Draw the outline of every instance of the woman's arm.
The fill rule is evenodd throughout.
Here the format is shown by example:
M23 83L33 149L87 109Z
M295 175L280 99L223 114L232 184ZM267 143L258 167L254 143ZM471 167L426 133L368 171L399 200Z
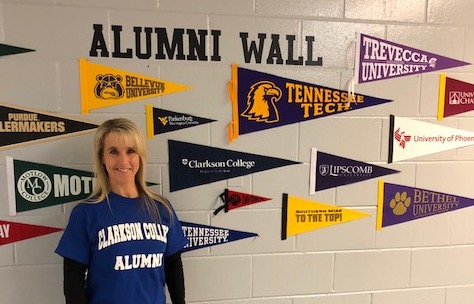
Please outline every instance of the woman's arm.
M63 269L64 273L64 293L66 301L66 304L87 304L87 300L85 292L85 279L86 275L87 265L78 262L64 257L64 265Z
M184 274L182 262L181 257L181 253L179 252L164 258L164 264L165 278L169 293L173 304L185 304L185 295Z

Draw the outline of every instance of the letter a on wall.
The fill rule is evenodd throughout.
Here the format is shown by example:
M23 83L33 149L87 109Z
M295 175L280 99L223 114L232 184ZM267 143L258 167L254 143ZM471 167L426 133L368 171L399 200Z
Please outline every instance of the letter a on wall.
M474 84L469 83L447 77L446 74L440 74L440 84L438 108L438 120L442 120L443 118L463 113L474 110Z

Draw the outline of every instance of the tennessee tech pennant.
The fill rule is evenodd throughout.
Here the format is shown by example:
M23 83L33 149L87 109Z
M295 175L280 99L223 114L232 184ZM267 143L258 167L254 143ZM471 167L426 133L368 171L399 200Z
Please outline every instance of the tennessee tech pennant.
M452 149L468 146L474 144L474 133L454 128L447 127L434 124L390 115L389 148L388 162L390 163L404 160L422 156Z
M311 231L312 230L319 229L351 221L370 216L370 214L362 212L347 209L331 205L306 200L290 196L285 193L282 196L282 228L281 239L285 240L287 237Z
M20 47L12 46L13 45L0 44L0 57L3 56L11 55L29 52L36 51L34 50Z
M3 221L0 220L0 245L5 245L11 243L20 241L56 232L62 231L64 229L58 228L28 224L15 222Z
M222 244L228 243L239 240L252 237L257 237L259 234L247 232L227 229L226 228L216 227L193 223L185 222L181 222L182 227L184 234L188 240L188 244L184 247L183 252L190 251Z
M434 215L445 213L472 206L474 205L474 199L418 188L394 184L386 183L382 180L379 181L378 202L377 231L384 227L390 226Z
M142 75L119 69L93 63L81 58L79 61L80 69L81 91L81 104L82 114L88 114L89 110L93 110L148 98L155 97L178 92L190 89L190 87Z
M447 77L446 74L440 74L440 84L438 106L438 120L442 120L443 118L463 113L474 110L474 84L469 83Z
M399 173L399 171L382 167L375 165L342 157L318 151L315 147L311 149L310 180L310 195L315 193L317 191L326 189L358 182L390 174Z
M318 85L280 77L239 67L232 65L232 79L229 83L229 90L232 106L233 120L228 126L228 132L229 140L232 141L240 135L290 124L297 123L372 106L392 101L358 94L349 94L348 92Z
M223 205L218 208L214 211L214 215L223 210L227 212L231 210L266 201L271 200L271 198L268 198L239 192L230 190L226 189L220 196L220 198L223 203Z
M357 37L355 72L356 83L362 83L424 73L467 65L471 64L469 63L457 60L427 52L385 40L359 33Z
M19 146L72 136L84 134L92 132L98 127L98 124L75 119L61 115L28 109L21 107L0 103L0 150L14 148Z

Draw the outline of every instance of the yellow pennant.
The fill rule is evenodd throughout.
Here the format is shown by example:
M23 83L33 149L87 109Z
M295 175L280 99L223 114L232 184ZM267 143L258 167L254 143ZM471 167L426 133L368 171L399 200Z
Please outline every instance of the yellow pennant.
M283 240L290 236L310 231L355 220L361 218L370 216L370 214L362 212L347 209L331 205L306 200L299 198L288 196L287 194L283 194L282 221L282 232L281 239Z
M134 101L178 92L190 89L191 87L162 80L110 67L89 62L82 58L79 60L80 68L81 94L81 106L82 114L87 114L91 110L107 107Z

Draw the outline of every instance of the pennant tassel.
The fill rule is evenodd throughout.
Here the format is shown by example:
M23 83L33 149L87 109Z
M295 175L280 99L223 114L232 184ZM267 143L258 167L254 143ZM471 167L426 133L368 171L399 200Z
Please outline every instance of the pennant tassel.
M223 205L219 206L213 213L213 215L217 215L220 211L224 209L226 213L227 211L227 203L228 205L227 196L227 188L223 193L219 195L219 197Z

